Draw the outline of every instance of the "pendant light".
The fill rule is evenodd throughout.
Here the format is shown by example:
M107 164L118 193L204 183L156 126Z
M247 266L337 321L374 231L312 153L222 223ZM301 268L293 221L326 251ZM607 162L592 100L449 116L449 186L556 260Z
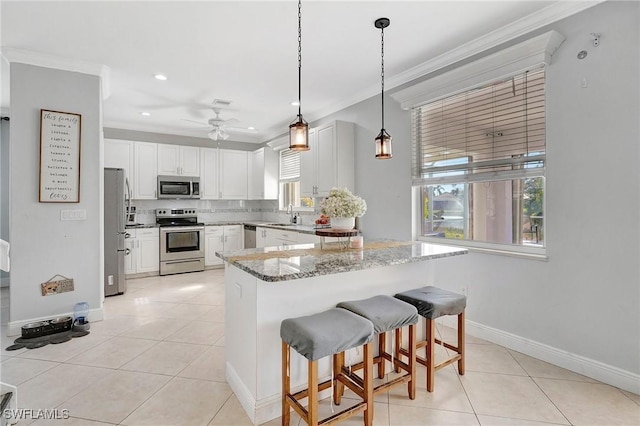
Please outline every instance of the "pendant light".
M377 159L388 159L392 158L392 138L384 127L384 29L390 25L390 20L387 18L379 18L374 22L375 27L381 29L381 84L382 124L381 131L375 139L376 152L375 157Z
M298 114L296 119L289 126L289 148L294 151L305 151L309 150L308 123L303 118L301 112L301 0L299 0L298 3Z

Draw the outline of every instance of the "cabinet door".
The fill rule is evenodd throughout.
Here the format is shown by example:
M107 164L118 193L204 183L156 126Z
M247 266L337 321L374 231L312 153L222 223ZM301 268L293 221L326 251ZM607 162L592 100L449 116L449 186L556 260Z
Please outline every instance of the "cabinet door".
M264 228L264 247L270 247L279 246L281 241L277 238L278 234L277 230L269 228Z
M158 175L179 175L180 157L180 146L176 145L158 144L158 152L157 156L158 160L157 171Z
M312 234L302 233L298 233L298 241L296 241L300 244L308 244L313 243L313 244L321 242L320 241L320 237L317 236Z
M224 251L224 228L221 226L209 226L205 228L205 265L208 266L219 265L223 263L222 259L218 258L215 254L217 252Z
M159 239L158 230L154 228L153 232L144 232L149 235L138 236L137 241L137 273L146 272L154 272L159 271Z
M317 158L316 169L316 196L327 196L329 192L336 184L335 137L335 128L332 124L316 129L316 154Z
M187 176L200 176L199 147L183 146L180 149L180 163L179 168L180 175Z
M156 199L157 183L157 144L144 142L134 142L134 176L133 199Z
M266 228L262 228L258 227L256 229L256 248L262 248L267 246L266 243Z
M136 250L137 240L135 237L135 230L133 233L126 231L130 233L131 237L125 239L125 275L130 274L136 273L136 260L137 252Z
M256 200L264 199L264 148L249 153L248 184L249 182L249 199Z
M200 171L200 187L201 199L218 199L219 195L218 174L219 176L218 148L200 148L200 160L201 164Z
M310 150L300 152L300 193L302 197L315 197L316 179L316 162L317 154L316 133L314 129L309 129L309 142Z
M240 250L244 248L244 242L243 227L240 225L229 225L224 227L224 251L233 250Z
M130 185L133 186L133 173L134 154L133 143L132 141L105 139L104 142L104 167L115 168L121 168L125 170L125 175L129 180Z
M220 175L220 185L221 199L247 199L248 195L248 157L246 151L227 150L219 149L221 174Z

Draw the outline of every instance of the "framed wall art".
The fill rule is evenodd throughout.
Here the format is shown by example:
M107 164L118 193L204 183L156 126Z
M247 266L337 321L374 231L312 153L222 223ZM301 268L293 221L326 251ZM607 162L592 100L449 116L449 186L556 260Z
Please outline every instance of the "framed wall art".
M50 203L79 203L80 171L81 125L81 115L77 114L41 109L40 126L40 158L39 201Z

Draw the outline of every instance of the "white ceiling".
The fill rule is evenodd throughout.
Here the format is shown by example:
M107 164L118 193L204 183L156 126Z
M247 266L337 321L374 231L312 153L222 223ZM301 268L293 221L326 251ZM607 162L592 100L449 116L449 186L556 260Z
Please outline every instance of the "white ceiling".
M297 98L297 1L105 1L47 1L41 2L4 0L0 3L2 48L19 49L104 65L110 68L111 95L104 103L104 126L109 127L181 135L205 137L209 129L183 120L205 121L215 115L207 106L216 98L229 100L233 103L220 114L222 118L238 118L237 127L255 126L259 131L256 135L232 134L230 140L262 142L284 133L298 111L289 103ZM467 46L491 33L530 15L548 17L562 2L536 1L441 1L341 1L305 0L302 5L302 114L309 121L378 93L380 89L380 31L372 24L378 17L388 17L392 24L385 31L385 77L387 89L403 82L400 76L461 46ZM7 66L3 64L2 108L9 108ZM163 82L153 79L153 73L165 73L169 79ZM140 116L141 111L150 111L151 117Z

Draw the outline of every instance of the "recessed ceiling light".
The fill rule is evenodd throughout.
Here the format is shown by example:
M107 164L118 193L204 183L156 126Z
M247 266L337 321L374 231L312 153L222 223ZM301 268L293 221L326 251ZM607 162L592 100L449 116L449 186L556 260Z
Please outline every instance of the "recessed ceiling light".
M298 101L292 101L291 104L293 106L300 106L300 102Z
M140 112L140 116L141 115L146 117L151 116L151 113L149 112Z
M159 74L154 74L154 78L156 78L158 80L165 81L167 80L167 76L157 73Z
M247 128L249 129L247 130L255 130L255 127L251 126Z

